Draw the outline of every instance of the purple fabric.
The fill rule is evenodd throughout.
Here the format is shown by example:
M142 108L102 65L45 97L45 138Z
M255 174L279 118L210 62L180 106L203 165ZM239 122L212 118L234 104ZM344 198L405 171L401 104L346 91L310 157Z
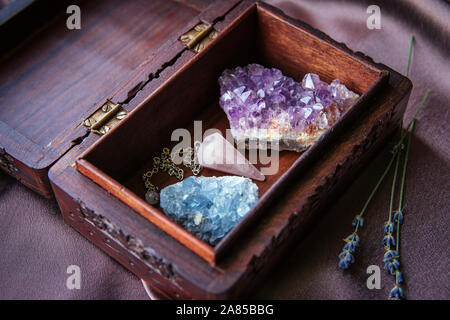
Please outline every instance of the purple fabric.
M1 172L2 190L0 194L0 223L1 227L0 240L0 299L146 299L145 291L136 277L118 264L75 231L64 222L55 201L43 199ZM69 265L76 265L80 267L81 273L81 290L68 290L66 284L66 280L70 275L66 273Z
M406 282L404 288L409 299L449 299L448 260L449 256L448 207L450 144L448 132L449 117L448 106L450 86L448 55L450 48L449 4L444 1L399 0L395 1L353 1L309 0L305 1L269 1L290 15L313 25L354 50L362 52L400 71L405 70L410 33L415 34L416 40L410 76L415 85L405 117L408 122L428 87L433 90L427 105L419 115L412 146L406 188L406 212L402 235L402 264ZM147 299L146 294L139 280L65 224L54 201L44 200L5 175L0 173L0 299ZM337 268L337 256L345 243L341 240L352 231L351 222L360 209L388 160L389 155L387 147L364 171L335 204L329 208L329 212L302 243L297 246L273 272L254 297L263 298L308 299L385 299L393 285L393 278L382 271L381 290L368 290L366 286L366 268L370 265L382 266L383 249L381 244L383 223L386 219L390 190L389 181L383 185L366 214L366 225L360 233L362 246L356 257L356 263L350 271L343 272ZM66 270L69 265L80 265L82 274L82 290L66 289ZM367 8L371 4L379 4L382 14L382 30L366 29Z

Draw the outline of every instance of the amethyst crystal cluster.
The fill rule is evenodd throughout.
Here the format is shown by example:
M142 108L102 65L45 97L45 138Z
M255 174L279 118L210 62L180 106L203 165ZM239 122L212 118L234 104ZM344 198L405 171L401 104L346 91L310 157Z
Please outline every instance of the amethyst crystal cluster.
M338 120L342 113L347 110L360 96L347 89L338 79L334 80L329 84L320 80L319 76L311 73L305 75L301 84L288 77L283 75L281 71L275 68L269 69L257 64L251 64L245 67L238 67L232 70L225 70L219 80L221 91L220 104L229 119L232 135L239 142L257 140L259 147L263 146L300 152L312 144L328 129Z

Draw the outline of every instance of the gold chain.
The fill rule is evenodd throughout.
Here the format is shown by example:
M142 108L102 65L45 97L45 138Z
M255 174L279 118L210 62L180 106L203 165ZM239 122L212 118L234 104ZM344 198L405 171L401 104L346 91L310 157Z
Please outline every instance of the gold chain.
M183 164L193 172L193 175L197 176L200 172L202 168L201 167L198 161L198 150L200 147L201 143L197 140L194 144L194 149L191 147L185 148L187 149L182 149L183 153Z
M184 170L176 166L172 161L170 153L170 149L166 147L163 150L160 157L153 157L153 168L142 175L143 180L146 188L150 191L158 192L159 188L153 184L150 180L152 177L160 172L167 172L170 176L174 176L180 181L182 181L184 177ZM182 151L183 157L183 164L192 171L194 175L198 175L202 169L198 162L197 155L198 148L200 147L200 142L196 141L194 145L194 149L190 147L188 148L178 150L178 153Z

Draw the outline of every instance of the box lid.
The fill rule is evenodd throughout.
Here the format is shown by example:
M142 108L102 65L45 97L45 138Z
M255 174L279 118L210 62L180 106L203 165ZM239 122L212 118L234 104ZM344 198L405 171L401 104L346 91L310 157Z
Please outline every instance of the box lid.
M147 1L131 1L109 0L76 2L81 10L81 29L69 30L65 22L71 14L66 13L68 2L61 1L58 8L44 0L36 0L29 8L0 27L1 39L10 45L0 60L0 104L2 108L0 115L0 149L30 168L37 170L47 169L65 153L92 133L84 121L93 115L102 116L102 112L117 111L129 112L137 103L130 104L124 109L113 107L131 101L136 93L155 78L166 68L170 67L183 51L190 50L178 39L185 33L200 23L211 24L239 1L235 0L219 1L167 1L163 0ZM10 30L24 30L19 41L13 42ZM48 12L51 7L53 14L50 18ZM97 133L101 133L101 127L97 125ZM45 14L39 14L45 6Z

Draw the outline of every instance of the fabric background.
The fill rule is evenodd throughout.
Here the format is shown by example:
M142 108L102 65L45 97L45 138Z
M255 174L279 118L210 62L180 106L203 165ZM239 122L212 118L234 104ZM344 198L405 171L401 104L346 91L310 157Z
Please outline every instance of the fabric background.
M419 116L413 140L406 185L406 215L402 231L401 258L406 282L405 289L408 299L449 299L449 234L448 230L450 177L449 119L450 79L450 5L445 1L432 0L358 1L305 0L301 1L268 1L289 15L302 20L323 31L356 51L361 51L403 73L406 65L410 34L415 34L416 38L410 74L414 87L405 117L405 123L410 119L427 89L433 89L428 102ZM64 223L55 202L43 199L4 174L0 172L0 299L148 299L139 280ZM258 298L313 299L385 299L393 285L393 278L382 271L382 290L368 290L366 286L366 269L370 264L383 267L382 226L386 219L390 192L389 180L383 185L366 214L366 225L361 232L362 246L356 256L356 262L350 271L343 272L337 268L337 257L344 243L342 239L352 232L351 221L359 211L389 159L389 146L386 146L340 198L304 241L297 246L271 273L269 278L253 297ZM366 29L367 7L371 4L380 5L382 14L382 30L370 30ZM66 286L66 270L69 265L79 265L82 272L82 290L68 290Z

